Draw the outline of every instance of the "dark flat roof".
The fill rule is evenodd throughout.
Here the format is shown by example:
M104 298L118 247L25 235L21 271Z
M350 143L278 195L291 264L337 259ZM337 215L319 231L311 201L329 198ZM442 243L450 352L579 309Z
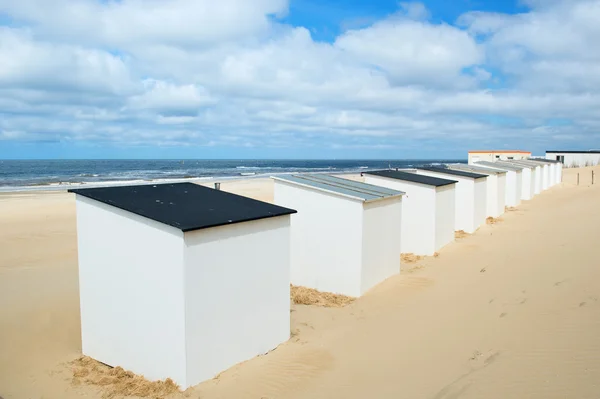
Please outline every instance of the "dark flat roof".
M440 167L422 167L418 169L439 173L444 173L446 174L477 179L488 177L488 175L484 174L470 172L462 171Z
M159 222L177 228L184 232L296 213L296 211L260 201L191 183L178 183L174 184L139 185L82 189L73 189L68 191Z
M580 153L583 154L590 153L597 154L595 153L600 153L600 150L593 150L575 151L554 151L547 150L546 153L567 153L576 154Z
M390 170L381 170L379 171L375 171L363 172L363 173L371 175L394 179L407 181L437 187L443 186L451 184L457 183L457 181L421 175L413 173Z
M398 197L406 194L401 191L393 190L378 186L355 181L323 174L302 174L300 175L284 175L273 177L273 179L310 187L320 190L341 195L345 197L349 197L362 200L366 202L378 200L385 198Z

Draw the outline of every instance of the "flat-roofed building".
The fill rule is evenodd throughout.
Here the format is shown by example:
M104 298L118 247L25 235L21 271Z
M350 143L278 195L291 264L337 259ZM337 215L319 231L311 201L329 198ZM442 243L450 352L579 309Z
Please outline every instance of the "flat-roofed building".
M468 163L470 164L481 161L487 161L491 162L503 160L515 160L526 159L531 157L531 152L527 151L515 150L473 150L468 152Z
M595 166L600 164L600 150L568 151L565 150L561 151L546 151L545 159L560 161L566 168L577 167Z

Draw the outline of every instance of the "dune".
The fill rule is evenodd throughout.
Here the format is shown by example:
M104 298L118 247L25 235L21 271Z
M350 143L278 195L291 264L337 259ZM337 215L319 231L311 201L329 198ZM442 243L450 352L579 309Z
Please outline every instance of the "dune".
M419 398L434 399L467 398L598 398L600 375L600 275L597 242L600 232L600 178L591 186L591 168L564 170L563 183L506 212L499 223L489 224L443 248L439 257L424 257L343 308L292 304L292 338L274 351L238 365L185 392L170 394L168 398ZM0 193L0 397L5 399L34 397L57 398L101 398L113 391L74 379L73 361L81 357L74 199L69 193ZM221 189L272 202L272 184L266 179L224 182Z

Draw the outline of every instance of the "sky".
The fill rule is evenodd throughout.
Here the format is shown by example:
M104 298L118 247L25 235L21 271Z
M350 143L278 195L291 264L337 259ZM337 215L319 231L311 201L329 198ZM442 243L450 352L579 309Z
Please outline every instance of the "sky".
M0 0L0 159L89 158L349 158L372 159L432 158L463 159L469 149L524 149L541 155L546 150L600 148L600 0L429 0L418 2L375 0Z

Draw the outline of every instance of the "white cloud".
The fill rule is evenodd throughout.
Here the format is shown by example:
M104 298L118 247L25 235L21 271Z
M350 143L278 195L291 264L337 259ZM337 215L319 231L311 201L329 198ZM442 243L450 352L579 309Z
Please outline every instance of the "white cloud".
M400 2L399 4L401 9L400 14L405 16L410 19L419 20L426 20L431 16L429 11L423 3L417 2Z
M192 116L198 113L201 108L208 105L214 104L214 101L205 89L192 84L184 85L176 85L160 81L151 79L144 81L145 91L143 94L130 97L126 108L137 110L144 110L154 112L164 116Z
M600 48L597 44L600 40L600 1L593 0L544 2L540 1L529 1L528 4L533 7L532 11L517 15L506 15L483 13L470 13L463 16L459 21L473 33L486 35L486 45L489 62L506 74L515 78L515 85L528 91L545 92L583 92L600 89Z
M0 0L0 12L20 27L0 26L0 139L16 141L70 141L130 144L180 145L291 148L416 148L429 140L445 141L444 148L460 148L511 143L515 146L537 145L561 135L598 140L600 93L600 27L600 1L553 1L551 5L530 1L531 10L518 15L468 13L459 18L458 25L431 23L430 12L419 3L402 3L397 12L369 26L341 33L332 44L315 40L307 28L284 25L272 17L286 13L288 4L282 0L163 1L153 0L125 0L107 3L94 0L16 1ZM559 117L569 122L556 127L551 121Z
M225 0L214 1L210 0L129 0L115 1L81 0L24 0L20 1L0 0L0 11L10 15L13 19L34 25L38 33L43 36L73 42L85 42L124 48L144 43L198 46L226 40L233 40L265 32L270 27L269 15L284 15L287 10L287 2L283 0L255 0L251 1Z
M388 73L393 84L400 85L431 85L440 84L458 86L466 84L462 69L479 64L483 61L483 52L472 38L465 32L445 24L436 25L395 16L364 29L347 32L337 39L335 45L366 65L373 65Z
M37 89L50 91L71 90L99 93L126 94L134 88L135 84L132 80L130 71L123 60L104 51L100 50L47 42L35 41L27 31L0 27L0 86L20 88Z

